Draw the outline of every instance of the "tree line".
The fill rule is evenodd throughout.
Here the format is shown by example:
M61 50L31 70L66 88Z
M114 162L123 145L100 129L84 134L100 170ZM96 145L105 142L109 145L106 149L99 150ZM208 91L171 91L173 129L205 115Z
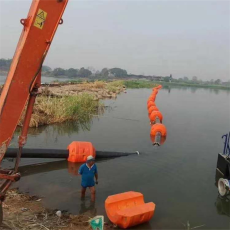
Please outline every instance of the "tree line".
M198 84L221 85L226 85L230 86L230 81L226 82L221 82L221 80L219 79L207 81L203 81L196 76L193 76L190 80L189 78L185 76L182 78L173 78L171 74L168 76L156 76L152 75L150 76L142 75L128 74L126 70L119 68L104 68L100 71L96 70L92 67L85 68L83 67L78 69L76 68L62 69L64 68L55 68L53 69L48 66L44 65L42 68L42 72L43 76L59 78L60 77L77 78L81 78L104 79L104 80L109 79L119 78L126 79L126 78L133 79L143 79L155 81L173 82L189 84ZM0 71L8 71L10 67L12 60L13 59L0 59Z

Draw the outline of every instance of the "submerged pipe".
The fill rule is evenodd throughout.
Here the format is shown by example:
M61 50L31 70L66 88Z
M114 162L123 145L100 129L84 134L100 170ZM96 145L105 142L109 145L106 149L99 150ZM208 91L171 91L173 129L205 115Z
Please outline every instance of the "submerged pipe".
M69 150L65 149L37 149L23 148L22 153L22 158L63 158L67 159L69 156ZM96 151L96 158L111 158L125 156L136 154L139 154L139 152L118 152L100 151ZM17 155L17 148L8 148L8 149L5 155L6 158L15 158Z

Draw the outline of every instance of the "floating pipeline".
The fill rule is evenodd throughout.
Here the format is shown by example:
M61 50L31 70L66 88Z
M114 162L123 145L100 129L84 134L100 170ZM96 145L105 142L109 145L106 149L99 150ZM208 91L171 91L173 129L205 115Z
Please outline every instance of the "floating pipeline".
M143 194L142 194L138 192L130 191L131 192L127 192L114 195L108 197L105 202L105 207L107 215L111 222L117 225L121 228L127 228L131 227L147 222L153 217L155 210L155 205L153 202L145 203L144 200Z
M88 142L72 142L68 147L67 149L34 149L24 148L22 151L22 158L51 158L68 159L69 162L78 163L82 162L86 162L86 160L89 155L93 155L96 158L112 158L136 154L140 155L138 151L134 152L118 152L100 151L96 151L93 146L92 143ZM7 158L15 158L17 155L18 148L8 148L8 149L5 156Z
M148 99L147 104L148 113L150 121L151 129L150 134L150 138L153 143L153 145L161 145L165 142L167 134L167 132L166 127L162 124L161 124L163 121L163 116L162 114L156 106L155 102L158 91L163 87L160 85L158 86L153 88L152 91L153 91Z

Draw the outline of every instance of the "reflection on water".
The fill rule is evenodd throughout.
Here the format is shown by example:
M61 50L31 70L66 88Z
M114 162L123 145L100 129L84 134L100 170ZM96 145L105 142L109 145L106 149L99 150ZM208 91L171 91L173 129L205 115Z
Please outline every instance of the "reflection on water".
M94 118L90 125L89 129L76 126L74 123L60 124L38 128L34 133L29 135L26 148L58 148L65 149L73 141L91 141L97 150L134 152L138 150L141 154L117 158L110 160L97 162L99 173L99 183L96 188L97 194L95 206L97 214L106 215L104 207L104 201L110 195L127 191L137 191L144 194L145 202L153 201L156 205L156 212L153 218L148 224L137 227L137 229L185 229L182 223L189 221L192 227L206 224L200 229L227 229L229 225L229 213L227 208L228 200L217 200L217 189L214 184L215 172L218 153L223 150L223 142L221 138L223 134L229 132L230 127L229 120L230 115L229 106L229 92L222 90L215 91L211 89L198 89L192 93L190 88L180 88L162 89L157 96L157 105L164 115L164 122L168 130L167 141L159 148L154 148L149 137L150 128L148 115L146 111L146 102L152 89L127 90L127 94L120 94L116 101L105 100L105 105L112 107L101 116ZM80 184L81 178L76 175L79 165L70 165L65 161L49 163L42 166L27 167L26 164L34 163L34 159L21 160L22 179L17 185L22 192L28 192L32 195L43 197L44 205L48 208L68 210L72 213L78 214L81 210L90 209L90 193L86 197L86 204L81 204L80 195L81 189ZM221 207L221 213L227 213L224 215L218 215L216 206Z
M29 134L33 135L37 135L40 133L41 133L45 132L48 137L51 136L67 134L70 135L73 133L77 133L80 131L78 130L85 131L90 131L90 127L92 123L92 121L84 122L85 123L80 123L76 121L69 121L59 124L55 124L47 126L42 126L38 128L30 128L29 130Z
M80 203L79 214L84 214L88 216L95 217L97 214L97 210L95 204L95 202L93 202L89 199L82 198Z
M217 212L220 215L225 215L229 217L230 217L230 201L228 197L224 197L218 196L215 203Z

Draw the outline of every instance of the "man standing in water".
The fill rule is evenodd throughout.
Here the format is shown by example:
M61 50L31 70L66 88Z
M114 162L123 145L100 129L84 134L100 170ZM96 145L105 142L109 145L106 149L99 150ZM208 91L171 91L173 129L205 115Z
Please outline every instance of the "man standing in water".
M97 167L95 163L95 160L93 156L88 156L87 159L86 163L80 166L79 173L82 176L81 187L82 185L81 196L83 199L85 196L86 189L89 188L91 193L91 199L94 203L95 199L95 193L96 193L95 189L95 185L94 176L96 180L96 184L98 184L98 174Z

